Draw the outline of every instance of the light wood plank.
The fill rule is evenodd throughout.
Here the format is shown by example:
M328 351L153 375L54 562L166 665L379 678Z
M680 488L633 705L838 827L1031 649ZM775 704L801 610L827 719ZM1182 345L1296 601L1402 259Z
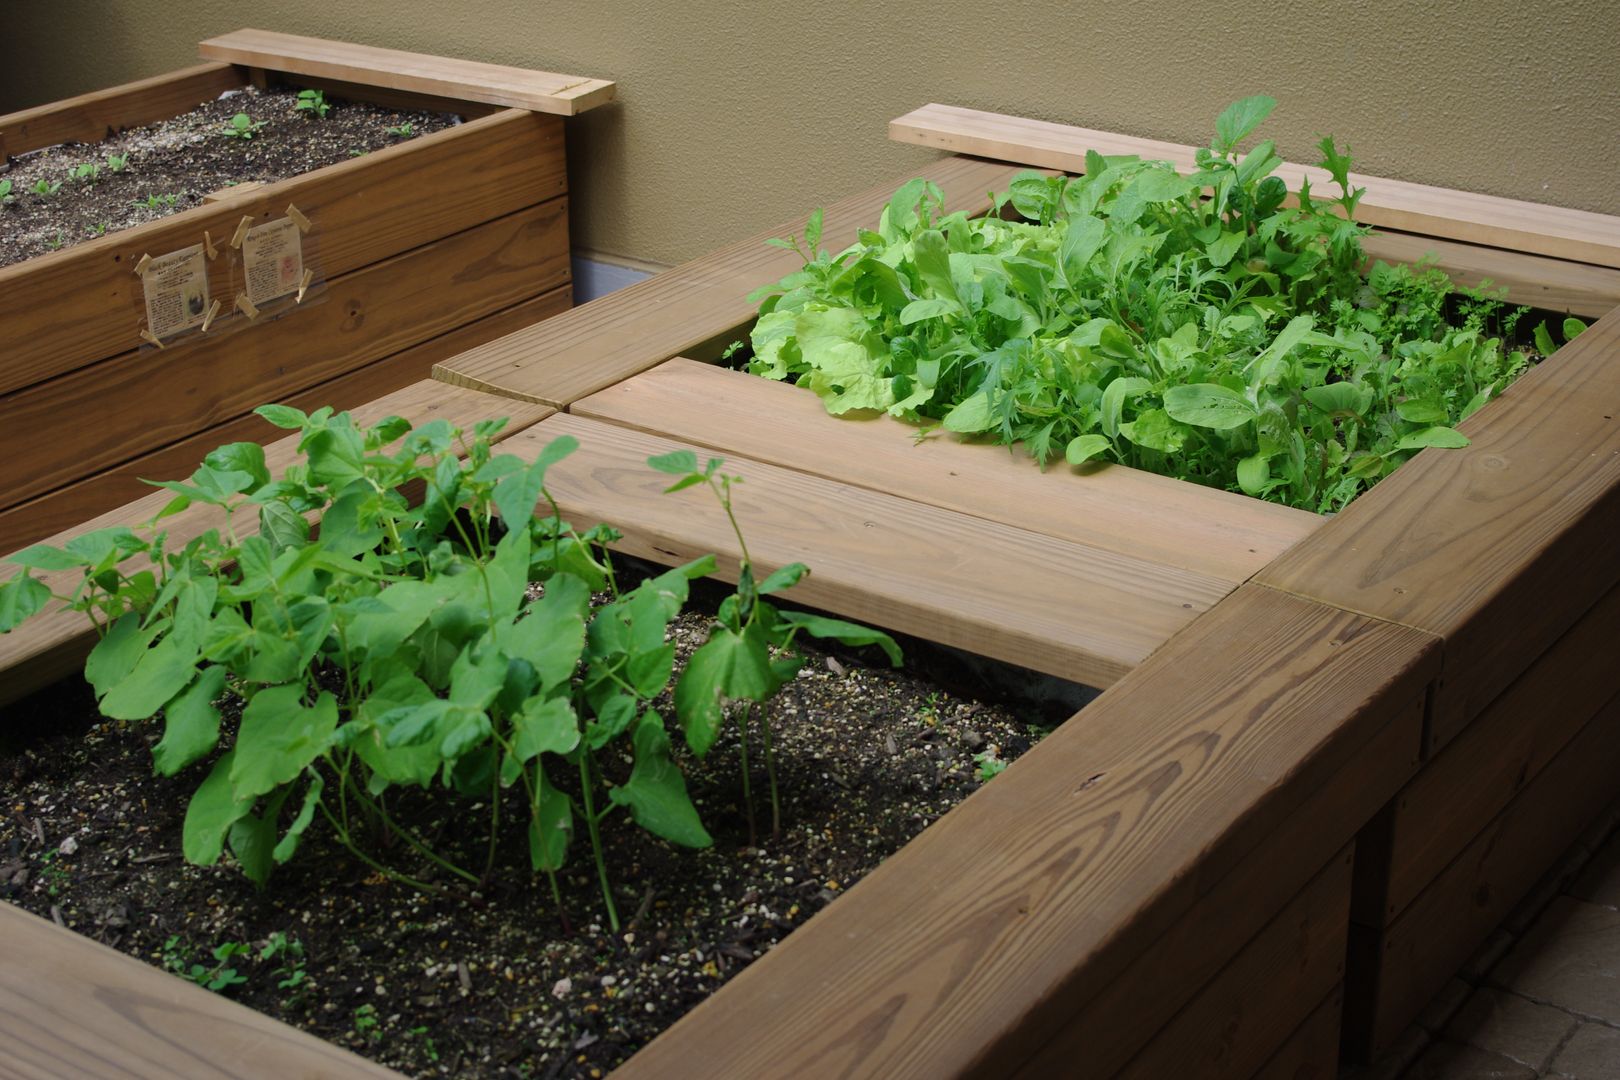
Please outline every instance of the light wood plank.
M113 1080L196 1078L200 1080L280 1080L292 1076L315 1078L396 1078L400 1075L322 1040L8 905L0 904L0 1027L7 1035L0 1053L0 1074L11 1080L59 1080L66 1077Z
M1620 268L1620 217L1352 173L1350 183L1367 188L1356 213L1360 221L1407 232ZM1134 155L1171 162L1184 172L1195 169L1192 146L931 103L890 122L890 139L944 150L1078 173L1084 172L1085 151L1092 148L1106 155ZM1295 192L1306 178L1318 194L1336 189L1326 169L1286 163L1275 172Z
M1611 699L1547 767L1483 830L1385 931L1357 931L1366 941L1363 952L1371 967L1351 963L1346 1020L1349 1043L1362 1056L1374 1057L1390 1046L1422 1008L1561 855L1578 832L1615 798L1614 776L1620 769L1620 698Z
M1322 520L1316 515L1119 466L1074 469L1059 461L1043 473L1028 455L938 432L918 444L913 427L885 415L840 418L827 415L818 398L808 390L679 357L574 403L570 412L933 505L1094 548L1137 557L1239 584L1317 527Z
M303 208L315 222L321 272L327 280L565 193L567 187L560 119L510 110L264 187L244 202L198 207L164 219L0 269L0 326L6 327L8 348L0 369L1 394L124 352L137 342L140 279L131 271L143 254L160 254L201 242L206 231L219 243L229 238L244 214L261 220L282 216L290 203ZM172 362L180 363L191 345L181 341L167 351Z
M1393 710L1383 729L1341 760L1330 781L1320 785L1288 818L1225 874L1210 866L1198 872L1198 898L1186 915L1150 943L1091 1000L1062 1019L1056 1035L1023 1065L1019 1075L1034 1078L1065 1074L1082 1060L1087 1076L1110 1077L1155 1038L1185 1007L1319 870L1325 854L1353 841L1363 821L1417 769L1421 737L1422 699L1414 698L1405 709ZM1261 1008L1276 1007L1280 1013L1303 1002L1295 996L1285 1006L1268 1001L1269 981L1243 992Z
M1340 1034L1340 1016L1343 1003L1343 987L1335 989L1312 1013L1270 1061L1254 1074L1253 1080L1333 1080L1339 1074L1338 1053Z
M0 511L0 552L14 551L79 524L106 510L143 497L153 490L142 479L181 478L189 474L213 447L237 441L271 442L282 435L257 415L250 414L215 426L63 488ZM432 365L442 359L571 308L571 285L562 285L403 351L277 401L310 412L324 405L350 410L429 377ZM491 407L500 410L502 399L491 399Z
M1352 853L1346 848L1241 951L1118 1075L1120 1080L1156 1080L1176 1076L1195 1076L1205 1080L1246 1080L1288 1041L1296 1027L1308 1019L1315 1003L1341 982L1344 971ZM1052 1072L1036 1071L1029 1076L1053 1076Z
M613 100L615 84L611 81L354 44L256 29L242 29L200 42L199 55L205 59L225 61L276 71L349 81L567 116L574 115Z
M1366 925L1381 926L1391 922L1518 793L1531 783L1610 698L1620 692L1620 668L1613 664L1616 642L1620 642L1620 587L1609 593L1454 740L1443 749L1401 793L1394 803L1387 885L1381 897L1368 897L1355 914Z
M334 278L321 295L278 318L186 345L181 361L171 349L142 349L0 396L0 492L0 505L9 506L243 415L263 402L279 400L570 280L566 197L559 197ZM71 442L38 438L68 416L76 423Z
M94 641L94 634L85 615L62 610L54 604L16 630L0 637L0 705L13 701L76 671ZM390 415L399 415L419 425L437 417L466 428L481 420L499 416L510 416L511 422L501 436L505 439L551 414L550 408L506 400L425 380L351 410L359 424L373 424ZM46 542L58 547L76 535L101 528L147 522L173 498L170 492L158 491L48 538ZM195 505L165 520L171 550L223 522L223 515L211 506ZM266 445L266 462L274 474L299 459L295 433ZM36 575L59 594L70 594L78 577L69 570ZM257 531L257 517L243 517L233 523L239 537ZM0 573L9 578L14 570L0 557Z
M434 376L449 383L560 407L721 336L743 337L758 308L746 300L752 291L802 267L802 260L793 253L765 245L765 239L802 233L805 220L797 219L585 304L569 314L438 365ZM949 210L980 214L988 208L987 192L1004 186L1018 170L997 164L952 158L929 165L916 173L942 186ZM905 177L827 205L824 222L824 246L835 251L854 242L857 229L875 227L883 210Z
M1446 669L1435 699L1431 750L1444 744L1496 697L1620 578L1614 538L1620 531L1620 317L1619 312L1600 321L1460 426L1473 443L1461 450L1426 450L1256 576L1258 581L1330 604L1429 631L1446 640Z
M725 469L747 480L735 493L735 511L760 574L790 562L805 561L813 572L791 593L795 601L1094 686L1108 686L1231 589L1226 582L759 463L733 457ZM586 419L560 414L507 442L506 450L529 458L560 434L576 437L582 449L547 472L547 486L565 513L579 526L605 522L626 534L618 546L631 554L669 564L716 552L724 575L735 577L738 547L725 515L704 487L662 496L669 479L645 465L648 457L681 449L685 444Z
M1380 230L1367 237L1362 245L1369 256L1392 263L1413 263L1429 257L1460 286L1475 288L1488 285L1493 292L1505 287L1509 303L1596 319L1620 306L1620 270L1494 248L1384 230Z
M1433 642L1423 634L1246 585L880 867L622 1067L620 1080L679 1075L695 1060L713 1077L910 1077L1003 1076L1016 1069L1195 905L1204 873L1227 874L1335 776L1340 766L1421 692L1436 670Z
M66 142L97 143L115 131L170 119L203 103L215 100L223 92L244 85L243 73L229 64L208 63L0 116L0 160Z

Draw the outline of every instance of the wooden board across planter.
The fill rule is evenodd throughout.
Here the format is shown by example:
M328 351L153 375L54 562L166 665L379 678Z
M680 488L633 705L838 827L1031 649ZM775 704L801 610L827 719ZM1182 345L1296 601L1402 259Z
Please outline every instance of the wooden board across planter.
M0 417L13 443L0 454L0 550L11 550L141 495L139 476L166 478L172 461L237 437L252 406L318 390L335 407L354 406L425 377L434 362L515 329L514 317L539 317L569 306L571 284L562 121L557 117L602 104L613 96L610 82L245 30L203 43L202 53L217 62L0 117L0 151L13 155L67 140L94 142L112 131L167 119L228 90L268 77L362 100L463 113L466 123L0 270L0 320L9 342L0 373ZM287 215L292 205L312 224L325 294L234 333L181 337L154 349L139 337L140 260L207 241L222 250L247 217L258 224ZM69 416L93 445L35 438L41 426ZM365 369L363 382L344 378Z
M746 291L793 268L793 259L748 241L441 364L444 377L537 411L506 445L529 450L563 432L584 444L556 479L565 508L614 521L638 555L681 562L695 545L726 552L726 538L647 478L640 457L678 445L721 455L752 479L738 491L744 526L762 533L762 562L801 558L825 571L815 604L1113 684L1107 692L625 1064L620 1077L737 1076L1332 1076L1342 1015L1353 1051L1399 1028L1456 961L1610 793L1620 724L1613 694L1562 685L1611 646L1620 566L1609 554L1620 490L1614 428L1620 313L1605 319L1469 421L1469 449L1425 452L1330 522L1115 469L1041 474L1004 452L939 440L915 447L896 423L820 417L802 392L677 359L747 328ZM1115 632L1098 621L1123 602L1091 603L994 560L1038 557L1080 573L1084 556L1146 563L1125 593L1195 606L1159 623L1150 643L1136 614ZM927 170L958 207L971 209L1015 167L948 158ZM830 246L876 217L894 184L829 208ZM1518 266L1534 291L1540 267L1611 267L1566 260L1557 229ZM930 527L988 545L981 566L946 550L915 546ZM1517 721L1554 687L1571 714L1554 726ZM1465 781L1512 774L1496 791L1449 799ZM1477 220L1435 231L1476 244ZM95 947L62 937L52 956ZM1491 902L1456 917L1483 885ZM996 152L1024 161L1013 136ZM1116 650L1135 633L1140 656ZM792 431L786 451L767 436ZM489 404L475 392L454 407Z

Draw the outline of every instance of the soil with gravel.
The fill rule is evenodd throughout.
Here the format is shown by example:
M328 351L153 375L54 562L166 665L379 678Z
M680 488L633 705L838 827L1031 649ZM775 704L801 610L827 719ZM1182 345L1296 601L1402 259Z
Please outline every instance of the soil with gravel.
M460 123L454 115L394 110L370 104L329 99L330 110L324 118L297 109L297 91L278 87L262 91L250 86L232 91L181 116L149 126L126 130L93 144L61 144L0 162L0 185L11 182L10 198L0 206L0 266L9 265L198 206L208 193L251 180L269 184ZM245 113L260 126L249 139L225 135L237 113ZM41 181L48 186L46 195L34 192Z
M565 912L555 910L543 876L531 875L521 829L502 846L491 885L469 894L445 876L443 894L418 891L373 873L314 827L295 858L259 893L233 866L195 867L180 858L180 834L186 802L204 767L171 779L153 776L150 751L158 726L103 721L82 681L68 681L0 714L0 816L0 898L144 960L206 981L232 968L241 980L220 993L413 1076L602 1077L983 783L1072 709L1073 702L983 701L915 673L919 664L950 680L969 668L1013 673L1009 685L1052 686L1052 680L907 644L908 668L891 670L881 655L805 648L811 660L771 706L782 804L782 833L773 839L756 732L753 783L759 836L752 844L742 798L734 722L703 763L677 754L715 847L701 851L674 848L613 815L605 839L623 930L609 932L586 844L576 843L563 877ZM478 865L486 842L476 810L413 793L390 807L450 856ZM707 635L708 618L689 612L671 627L680 664ZM431 875L397 850L386 856L402 870ZM239 954L217 962L213 950L233 947Z

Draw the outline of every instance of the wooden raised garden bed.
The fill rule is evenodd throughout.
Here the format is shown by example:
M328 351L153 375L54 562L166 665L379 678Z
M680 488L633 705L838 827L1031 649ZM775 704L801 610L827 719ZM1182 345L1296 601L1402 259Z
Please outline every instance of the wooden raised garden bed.
M243 29L200 45L207 64L0 118L0 155L16 156L67 141L95 143L111 132L165 120L232 89L275 82L384 106L458 114L464 123L275 183L224 190L194 209L0 269L0 321L7 333L6 362L0 370L1 437L0 549L11 550L142 495L141 479L184 474L206 450L230 440L271 434L249 411L267 400L348 408L422 379L435 361L560 311L571 305L563 117L611 99L612 83ZM142 261L201 244L214 252L199 309L220 305L206 333L195 327L149 342ZM245 247L231 246L239 231L289 217L298 214L307 290L283 297L254 317L235 305L245 291ZM76 433L72 441L38 437L66 421Z
M1608 315L1466 422L1467 449L1425 452L1331 520L1112 467L1082 477L944 439L914 447L891 421L835 422L803 391L700 365L751 324L747 292L797 267L797 258L753 239L440 363L437 375L460 386L451 408L529 411L504 446L530 456L559 433L578 436L583 448L547 477L567 515L615 523L629 552L671 564L713 549L733 574L739 552L708 516L687 512L638 466L647 455L686 445L721 452L749 482L739 513L758 563L812 562L804 600L834 611L1109 689L1102 696L620 1068L620 1076L1332 1076L1341 1048L1358 1057L1383 1047L1609 799L1620 756L1620 674L1610 666L1620 573L1612 542L1620 507L1620 314ZM1523 302L1597 315L1620 301L1620 221L1366 179L1369 204L1408 232L1374 238L1374 253L1435 251L1451 272L1494 277ZM1186 148L931 107L895 125L936 146L1052 168L1080 169L1086 147L1176 159ZM109 1028L34 985L52 958L100 948L56 936L29 961L0 959L0 1002L32 1020L39 1060L68 1053L92 1031L122 1047L155 1042L145 1031ZM60 618L0 641L0 661L25 685L65 672L85 642ZM1015 168L956 156L925 169L958 208L981 213ZM244 1075L273 1070L252 1058L262 1020L214 1021L210 1060ZM829 206L825 232L833 249L877 219L895 184ZM173 981L113 960L122 997Z

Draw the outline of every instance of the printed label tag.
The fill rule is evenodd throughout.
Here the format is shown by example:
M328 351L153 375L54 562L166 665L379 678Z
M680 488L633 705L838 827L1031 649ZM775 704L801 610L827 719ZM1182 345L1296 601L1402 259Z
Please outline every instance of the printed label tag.
M208 296L207 261L203 245L198 244L149 260L142 276L148 329L154 337L161 340L182 331L203 325L207 314Z
M250 229L245 234L241 250L247 298L255 305L260 305L298 291L304 272L300 232L295 221L288 216Z

